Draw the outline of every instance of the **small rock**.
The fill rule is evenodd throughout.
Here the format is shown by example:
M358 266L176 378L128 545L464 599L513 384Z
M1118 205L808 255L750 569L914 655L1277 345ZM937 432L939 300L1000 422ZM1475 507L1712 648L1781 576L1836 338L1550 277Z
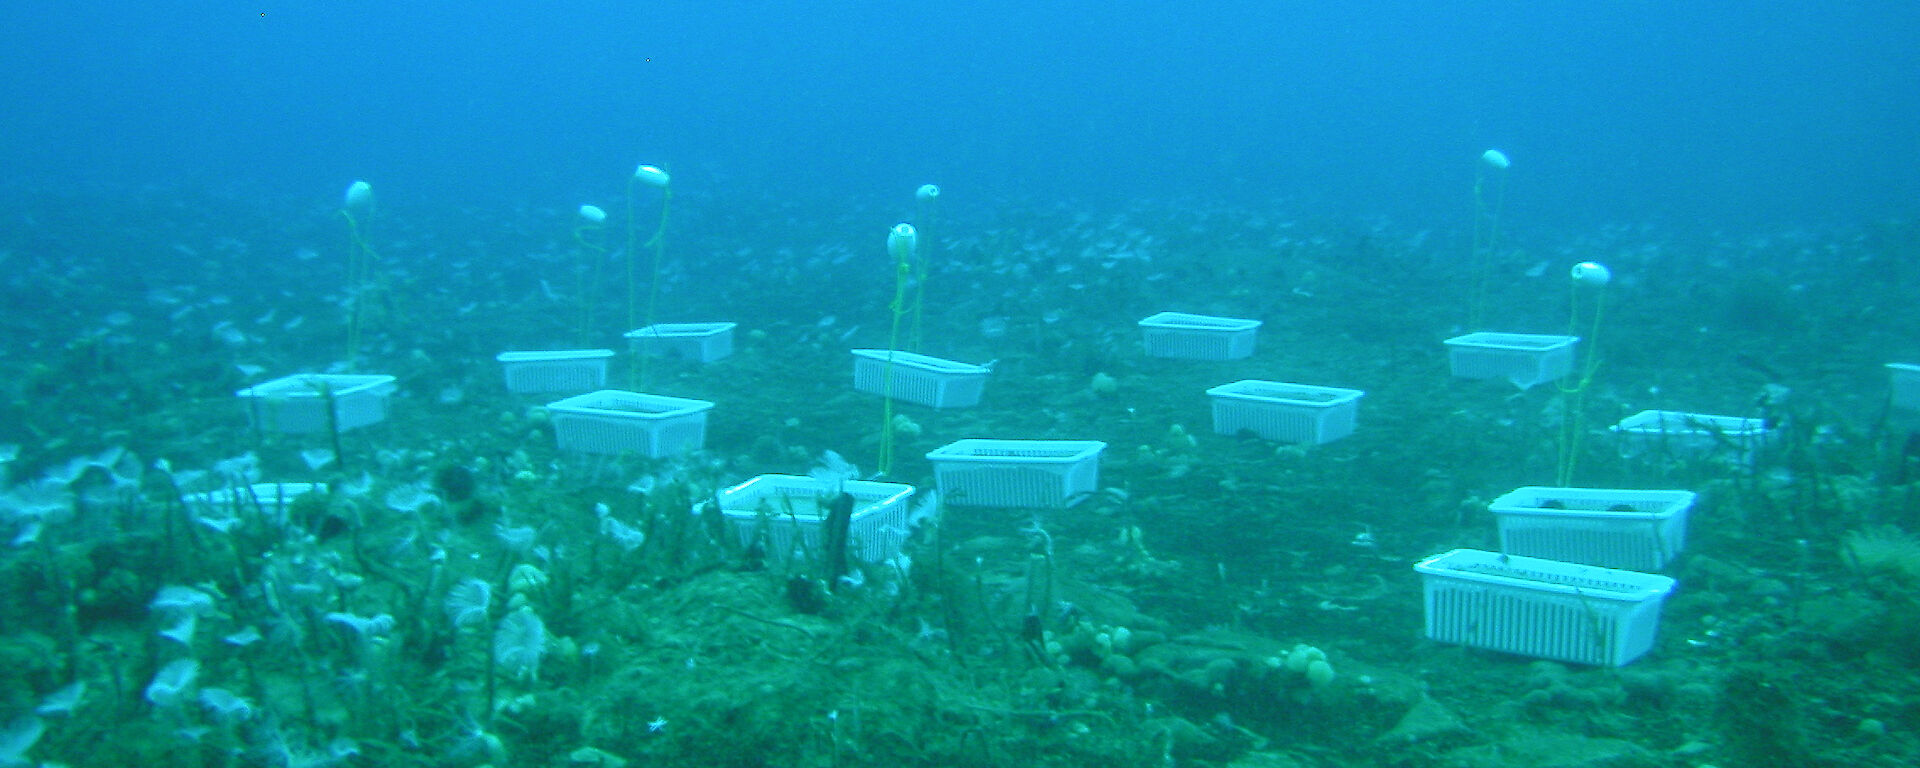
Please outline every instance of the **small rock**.
M624 768L629 761L595 747L582 747L572 751L568 756L569 763L576 766L596 766L600 768Z
M1430 697L1423 695L1401 718L1393 728L1377 740L1381 743L1395 745L1418 743L1454 734L1464 733L1468 730L1464 723L1446 707Z

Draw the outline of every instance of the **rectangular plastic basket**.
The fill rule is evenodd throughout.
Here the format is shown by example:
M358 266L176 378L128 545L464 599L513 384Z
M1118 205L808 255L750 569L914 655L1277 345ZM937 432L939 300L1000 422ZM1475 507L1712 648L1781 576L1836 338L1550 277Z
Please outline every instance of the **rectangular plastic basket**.
M708 413L714 404L706 401L618 390L601 390L559 400L547 405L559 449L563 451L615 455L629 452L652 458L670 457L703 448Z
M1451 375L1456 378L1505 380L1524 390L1541 383L1557 380L1572 372L1579 337L1548 335L1487 332L1476 332L1448 339L1443 343L1448 347Z
M614 355L613 350L602 349L502 352L495 358L502 364L508 392L521 393L583 392L600 389L605 386L608 359Z
M395 377L386 375L319 374L296 374L238 390L235 395L245 400L251 422L258 428L296 434L327 432L330 428L326 402L330 398L333 404L333 427L342 432L383 421L388 415L389 397L396 390Z
M894 399L938 408L969 407L978 404L989 368L912 353L877 349L855 349L854 386L857 391L885 395L890 391Z
M1775 431L1761 419L1667 411L1646 410L1628 417L1609 428L1620 438L1622 453L1627 456L1679 459L1712 459L1744 464L1752 461L1757 454L1771 443Z
M1355 430L1358 402L1365 392L1359 390L1257 380L1244 380L1207 389L1211 399L1214 432L1232 436L1248 430L1264 439L1294 443L1321 444L1347 436Z
M731 322L698 322L694 323L663 323L650 325L624 334L641 354L670 356L701 363L717 361L731 355L733 351L733 334L736 324Z
M1248 357L1254 352L1257 330L1262 323L1256 320L1208 316L1175 312L1161 312L1140 320L1146 354L1151 357L1203 360L1230 360Z
M1059 508L1075 505L1098 489L1099 458L1107 444L1099 441L962 439L925 454L933 468L943 504L954 506Z
M1656 637L1662 604L1676 582L1665 576L1461 548L1423 561L1414 566L1423 579L1426 636L1433 640L1563 662L1616 667L1630 663L1650 650Z
M1496 519L1503 553L1638 571L1659 571L1683 550L1689 514L1696 497L1693 492L1678 490L1626 490L1529 486L1518 488L1495 499L1488 507Z
M1898 410L1920 411L1920 365L1901 363L1890 363L1885 365L1890 375L1890 405Z
M263 515L272 525L281 526L286 524L286 512L296 498L311 493L327 493L327 485L315 483L255 483L200 493L187 494L183 499L196 520L204 525L215 526L225 523L237 524L240 520L256 515Z
M835 484L805 476L771 474L758 476L716 494L723 514L743 546L751 547L764 530L768 558L818 557L824 541L823 531L827 510L826 502L839 489L855 497L855 504L849 528L850 551L864 561L879 563L896 557L908 535L909 501L916 489L910 485L869 481L845 480Z

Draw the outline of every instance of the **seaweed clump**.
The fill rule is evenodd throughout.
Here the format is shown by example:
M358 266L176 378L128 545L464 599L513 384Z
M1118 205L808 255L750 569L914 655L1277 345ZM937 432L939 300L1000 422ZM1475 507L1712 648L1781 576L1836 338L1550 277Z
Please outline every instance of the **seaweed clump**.
M1806 766L1818 764L1813 758L1804 721L1805 715L1798 699L1789 692L1788 688L1761 667L1743 665L1731 672L1723 682L1718 718L1723 740L1729 754L1737 756L1741 764L1757 766Z

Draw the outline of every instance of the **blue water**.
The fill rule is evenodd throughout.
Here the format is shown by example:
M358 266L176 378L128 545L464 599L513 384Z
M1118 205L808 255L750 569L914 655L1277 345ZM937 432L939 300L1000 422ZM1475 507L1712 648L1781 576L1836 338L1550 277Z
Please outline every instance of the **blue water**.
M348 179L370 178L388 200L429 199L459 204L571 204L613 188L640 161L669 165L685 187L749 189L802 200L904 190L930 180L969 198L1295 200L1330 217L1383 215L1417 223L1460 221L1478 154L1495 146L1513 157L1512 219L1544 226L1626 222L1852 224L1920 209L1920 6L1898 0L1845 3L1137 2L592 2L496 3L288 2L157 4L82 0L55 5L10 3L0 19L0 164L19 191L86 184L236 186L331 201Z

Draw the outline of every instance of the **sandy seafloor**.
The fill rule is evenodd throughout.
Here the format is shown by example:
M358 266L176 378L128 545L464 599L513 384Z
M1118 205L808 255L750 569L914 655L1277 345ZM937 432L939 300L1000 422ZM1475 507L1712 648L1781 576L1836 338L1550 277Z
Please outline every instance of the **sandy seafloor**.
M1738 231L1623 225L1548 232L1509 220L1496 247L1476 259L1467 222L1433 230L1308 210L1282 201L948 202L929 220L907 196L827 206L679 196L658 274L645 251L629 263L621 208L582 248L574 210L504 206L454 210L387 201L361 222L372 253L359 291L349 285L347 228L333 202L153 189L42 194L8 211L0 261L0 443L8 446L0 522L0 764L510 766L606 765L1607 766L1909 765L1919 759L1920 567L1920 456L1912 415L1888 409L1888 370L1919 334L1920 228L1906 221L1839 229ZM879 447L882 400L851 388L851 347L887 347L894 271L883 242L888 225L919 215L927 244L921 353L994 366L977 407L897 406L895 481L932 487L927 451L962 438L1103 440L1099 491L1064 510L948 508L916 529L903 562L865 566L857 584L819 595L823 556L753 557L686 509L760 473L807 474L830 449L871 474ZM1456 548L1499 548L1488 500L1519 486L1554 484L1569 407L1577 405L1576 486L1698 492L1651 652L1621 669L1557 663L1425 640L1418 559ZM713 401L703 452L672 460L561 454L541 396L505 392L497 352L582 347L616 349L608 386ZM1568 334L1571 264L1592 259L1613 269L1585 390L1450 378L1444 339L1467 330L1471 296L1484 296L1480 329ZM1247 378L1364 389L1355 434L1321 446L1213 433L1206 388ZM280 375L333 369L398 377L385 421L331 438L255 428L234 392ZM1645 408L1767 418L1778 434L1758 457L1622 455L1606 426ZM1163 310L1263 320L1251 358L1196 362L1145 357L1137 320ZM655 320L738 322L733 356L711 363L637 359L626 345L630 267L640 305L658 277ZM181 499L246 482L329 483L332 493L211 511ZM1334 678L1309 685L1301 646L1319 649ZM359 356L347 365L347 306L361 301ZM641 198L636 216L644 240L657 200Z

